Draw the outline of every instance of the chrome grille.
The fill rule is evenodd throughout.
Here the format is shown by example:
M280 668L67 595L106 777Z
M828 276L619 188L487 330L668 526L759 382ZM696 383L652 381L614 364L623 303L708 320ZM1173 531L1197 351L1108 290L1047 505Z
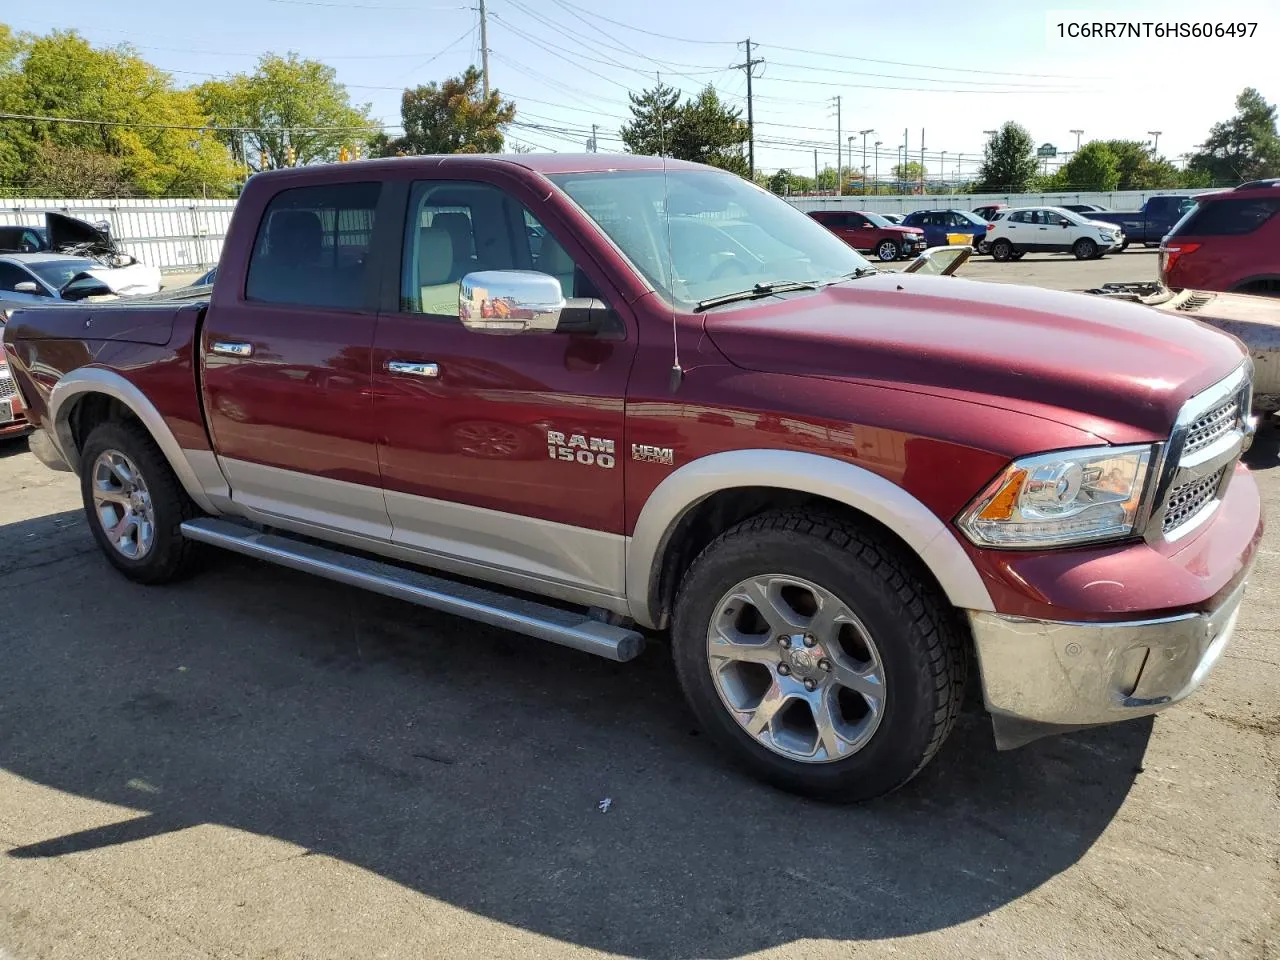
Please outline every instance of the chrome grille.
M1224 467L1209 476L1177 486L1170 493L1163 522L1163 530L1167 534L1175 530L1191 520L1212 502L1228 468Z
M1220 438L1238 428L1240 419L1240 395L1233 395L1200 417L1190 424L1182 454L1184 458L1207 447Z
M16 385L14 379L10 376L0 376L0 399L7 399L16 395L17 391Z

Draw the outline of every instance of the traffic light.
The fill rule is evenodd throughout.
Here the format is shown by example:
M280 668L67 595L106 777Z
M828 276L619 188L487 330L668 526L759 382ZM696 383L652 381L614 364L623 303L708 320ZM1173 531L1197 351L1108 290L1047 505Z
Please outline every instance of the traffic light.
M296 165L296 152L294 147L290 144L286 150L286 165L291 167Z
M342 146L339 151L338 158L338 162L348 162L350 158L350 152L346 146Z

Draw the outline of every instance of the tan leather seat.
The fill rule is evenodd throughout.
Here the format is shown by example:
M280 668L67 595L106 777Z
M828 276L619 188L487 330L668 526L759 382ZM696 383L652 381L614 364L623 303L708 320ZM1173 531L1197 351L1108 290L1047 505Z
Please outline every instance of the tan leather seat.
M454 316L458 314L459 283L450 279L454 271L454 251L452 238L448 230L440 227L424 227L419 230L417 253L418 281L420 288L420 309L423 313Z
M543 238L536 266L537 271L554 277L560 282L563 296L567 299L574 297L574 278L575 264L566 250L548 234Z

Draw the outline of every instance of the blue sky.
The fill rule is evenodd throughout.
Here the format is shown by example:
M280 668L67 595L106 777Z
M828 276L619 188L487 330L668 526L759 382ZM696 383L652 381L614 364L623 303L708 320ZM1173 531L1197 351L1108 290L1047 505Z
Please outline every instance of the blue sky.
M875 141L880 139L879 173L886 176L907 129L912 159L919 159L923 127L927 167L934 176L945 158L947 176L974 171L986 130L1012 118L1026 125L1035 139L1071 151L1078 128L1091 137L1149 139L1148 131L1161 130L1160 152L1174 158L1202 140L1210 124L1229 115L1238 90L1255 85L1273 102L1280 98L1280 72L1271 58L1280 40L1280 5L1254 0L1194 3L1185 0L1058 3L920 0L916 3L793 7L790 14L775 0L646 0L488 0L491 81L518 104L520 126L510 137L537 149L578 150L597 123L601 150L621 149L617 128L627 119L627 91L652 83L655 74L691 93L709 82L746 115L741 41L749 35L765 63L755 79L758 168L812 172L816 146L822 166L834 163L837 141L834 96L842 97L842 136L856 135L855 166L863 163L861 130L868 128L866 164L875 171ZM181 84L251 68L261 51L294 51L332 64L357 102L368 102L382 123L398 123L401 88L442 78L480 61L475 0L226 0L216 5L133 0L127 5L91 0L61 0L11 7L15 15L0 17L18 31L73 27L100 45L127 41ZM1054 23L1071 20L1258 21L1257 34L1250 39L1058 39Z

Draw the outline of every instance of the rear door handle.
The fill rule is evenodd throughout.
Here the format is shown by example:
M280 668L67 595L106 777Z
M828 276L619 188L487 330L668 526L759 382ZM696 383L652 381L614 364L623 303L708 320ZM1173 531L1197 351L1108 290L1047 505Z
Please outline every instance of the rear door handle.
M429 378L435 378L439 376L439 366L435 363L398 360L389 360L386 364L387 371L391 373Z
M230 341L214 341L211 346L211 351L217 354L240 357L250 357L253 353L253 346L251 343Z

